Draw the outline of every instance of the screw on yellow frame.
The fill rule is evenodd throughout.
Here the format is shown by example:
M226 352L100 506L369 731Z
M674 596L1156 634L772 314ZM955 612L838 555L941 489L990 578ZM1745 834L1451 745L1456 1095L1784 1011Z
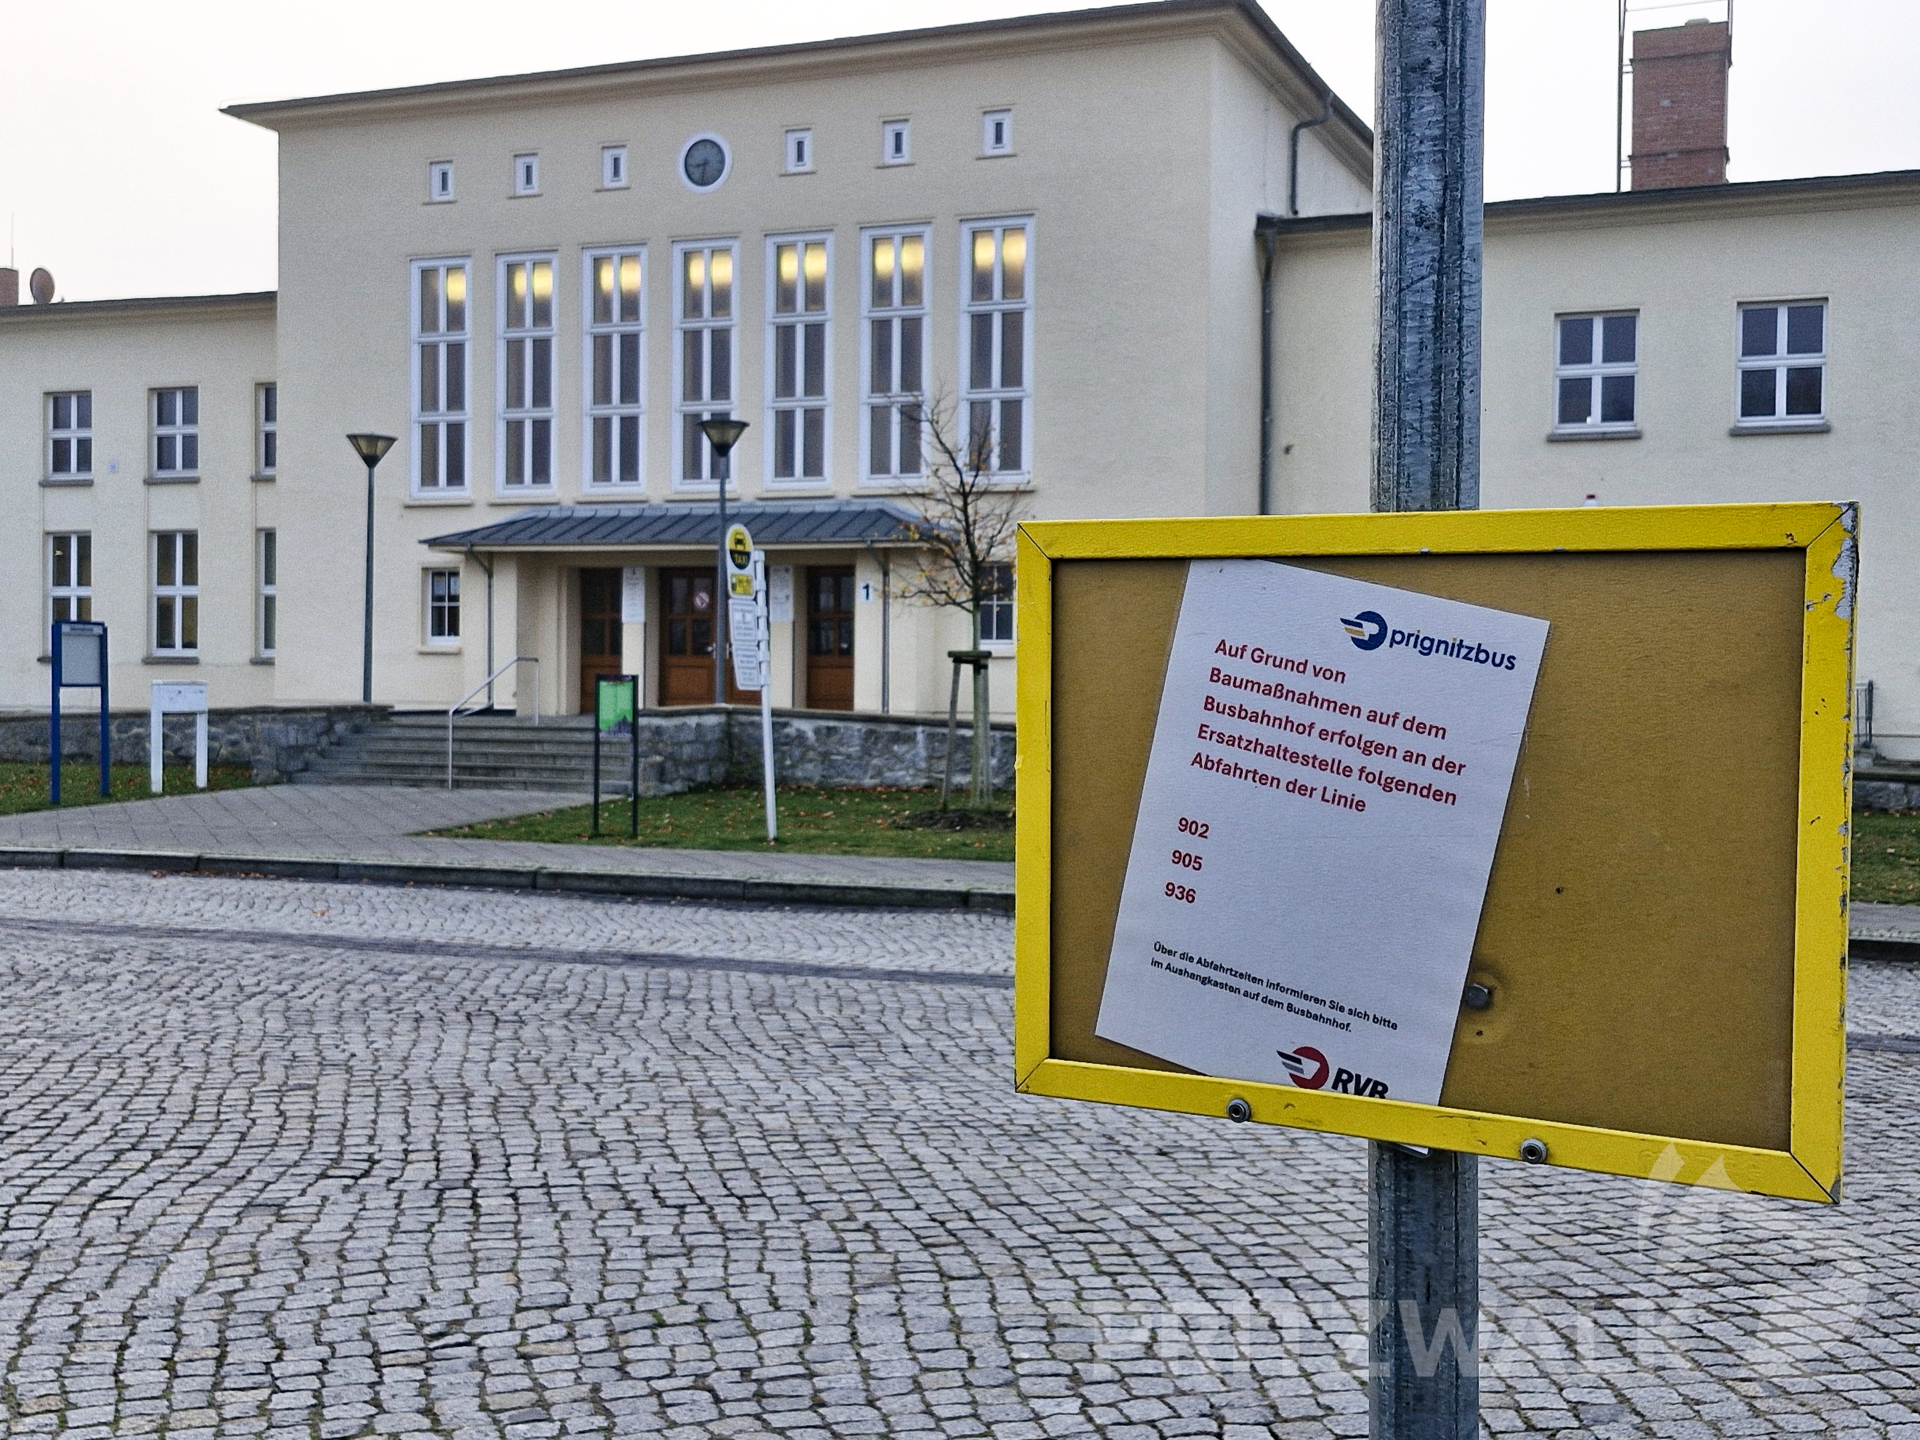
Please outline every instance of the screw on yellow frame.
M1100 521L1033 522L1021 527L1017 577L1019 766L1017 776L1015 1082L1021 1092L1221 1117L1233 1098L1246 1101L1254 1121L1505 1158L1520 1158L1524 1142L1543 1142L1551 1164L1593 1171L1711 1185L1831 1204L1840 1194L1845 1046L1844 1003L1851 796L1851 718L1857 506L1842 503ZM1776 1147L1365 1097L1059 1056L1055 1030L1055 826L1076 800L1055 790L1055 590L1059 566L1080 561L1155 561L1239 557L1346 563L1341 556L1612 556L1696 551L1731 552L1800 552L1804 584L1797 655L1783 647L1777 664L1799 666L1797 772L1778 777L1797 797L1797 834L1790 847L1782 829L1779 874L1792 873L1791 994L1784 1002L1785 1145ZM1716 617L1675 615L1676 625L1723 625L1728 645L1741 643L1739 614ZM1688 1056L1669 1059L1685 1085ZM1793 677L1777 677L1790 698Z

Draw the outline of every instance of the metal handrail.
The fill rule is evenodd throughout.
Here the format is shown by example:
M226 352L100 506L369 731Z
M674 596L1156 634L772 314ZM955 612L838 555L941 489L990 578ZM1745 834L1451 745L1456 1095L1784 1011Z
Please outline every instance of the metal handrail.
M533 723L538 726L540 713L538 707L539 657L517 656L502 665L459 701L449 708L447 735L447 789L454 789L454 724L463 706L493 685L494 681L520 663L529 663L534 666Z

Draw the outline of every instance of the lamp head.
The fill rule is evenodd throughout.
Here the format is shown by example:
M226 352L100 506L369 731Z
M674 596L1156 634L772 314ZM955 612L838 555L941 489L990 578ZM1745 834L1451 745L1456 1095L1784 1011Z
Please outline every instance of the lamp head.
M700 422L700 427L718 456L726 457L748 427L748 422L728 416L707 419Z
M360 458L370 467L376 465L395 442L395 437L381 434L363 433L352 433L346 437Z

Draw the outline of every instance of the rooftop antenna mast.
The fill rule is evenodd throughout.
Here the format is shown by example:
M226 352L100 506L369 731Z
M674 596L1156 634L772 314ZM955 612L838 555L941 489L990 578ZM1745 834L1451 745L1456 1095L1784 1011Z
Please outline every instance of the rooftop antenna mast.
M1725 8L1725 20L1730 32L1733 16L1734 0L1664 0L1660 3L1630 7L1629 0L1618 0L1616 76L1616 139L1615 192L1623 190L1623 178L1629 168L1630 160L1625 148L1625 121L1624 106L1627 84L1632 68L1627 54L1628 14L1723 4Z

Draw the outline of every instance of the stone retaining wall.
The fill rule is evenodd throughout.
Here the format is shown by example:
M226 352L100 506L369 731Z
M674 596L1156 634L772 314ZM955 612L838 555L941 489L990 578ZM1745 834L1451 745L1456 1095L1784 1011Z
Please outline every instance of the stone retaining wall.
M256 783L274 783L289 778L340 739L364 729L387 712L387 707L355 705L302 707L252 707L210 710L208 747L210 764L249 766ZM46 714L0 715L0 760L45 763L49 752L49 719ZM146 764L149 756L150 712L113 710L109 718L111 755L114 762ZM92 760L97 754L98 712L76 713L62 710L62 753L69 760ZM195 720L193 715L169 715L164 718L163 755L168 763L192 763Z

